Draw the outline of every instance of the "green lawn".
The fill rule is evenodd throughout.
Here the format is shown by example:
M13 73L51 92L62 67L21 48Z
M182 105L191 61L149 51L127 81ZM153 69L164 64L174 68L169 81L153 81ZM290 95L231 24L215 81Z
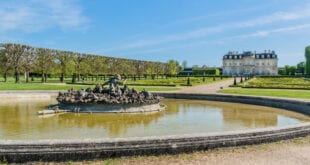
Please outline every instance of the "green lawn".
M17 84L12 82L6 82L8 83L1 82L0 85L0 90L67 90L72 88L76 90L84 88L85 89L89 87L94 88L94 85L72 85L57 83L43 83L45 84L39 83L21 83ZM130 88L134 88L140 91L141 90L145 89L149 91L166 91L177 90L180 88L172 87L152 86L143 87L139 86L129 86Z
M175 86L183 85L187 84L187 77L182 77L178 78L174 78L162 79L157 79L151 80L153 79L147 79L145 80L143 79L135 81L131 80L127 80L126 84L135 84L139 85L148 84L165 85L177 85ZM205 81L204 82L202 77L190 77L190 83L193 85L197 85L213 83L221 80L219 77L216 77L214 82L213 77L205 77ZM223 78L222 80L228 80L227 79L227 78Z
M177 77L169 78L165 79L167 78L156 77L154 80L149 77L147 79L141 78L140 79L136 78L136 81L132 80L131 78L126 80L126 85L127 83L130 87L135 86L149 86L153 88L153 87L158 86L170 86L168 87L187 85L187 77L183 77L175 78ZM203 82L203 77L190 77L190 81L191 85L196 86L194 85L208 84L220 81L226 80L229 78L223 78L217 77L216 76L214 80L213 77L205 77ZM87 81L83 81L73 84L76 85L86 85L84 84L91 85L102 84L106 81L100 78L97 82L95 78L93 82L91 78L90 77ZM59 78L49 78L47 79L47 83L60 83L60 82ZM32 82L30 78L31 83L38 83L42 82L40 77L36 77ZM14 83L15 79L13 77L9 77L8 79L8 83ZM65 79L66 84L67 83L71 83L71 78L69 77ZM25 80L22 76L20 77L21 83L25 83ZM0 82L3 81L3 78L0 78ZM168 91L172 89L168 88ZM108 78L106 78L107 82ZM43 87L41 88L45 88L47 87Z
M89 86L73 85L69 85L63 84L57 83L59 84L49 83L20 83L18 84L10 82L5 83L1 82L0 85L0 90L67 90L72 88L77 89L79 89L84 88Z
M255 78L241 84L238 84L238 86L246 88L261 88L288 89L310 89L310 81L304 78L300 77L300 78L274 77L266 77L262 78Z
M242 88L244 89L226 89L219 91L219 93L232 94L250 95L259 96L265 96L280 97L295 98L310 99L310 90L292 90L274 89L246 89Z

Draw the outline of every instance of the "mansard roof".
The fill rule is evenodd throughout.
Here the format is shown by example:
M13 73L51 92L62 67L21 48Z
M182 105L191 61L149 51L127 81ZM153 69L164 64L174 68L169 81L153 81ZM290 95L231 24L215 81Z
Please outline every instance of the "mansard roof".
M277 53L276 55L275 51L268 51L268 52L266 51L262 53L258 53L255 51L245 51L241 53L236 52L232 52L230 51L222 57L224 58L222 59L243 59L245 57L252 57L258 59L265 59L267 58L274 59L278 58Z

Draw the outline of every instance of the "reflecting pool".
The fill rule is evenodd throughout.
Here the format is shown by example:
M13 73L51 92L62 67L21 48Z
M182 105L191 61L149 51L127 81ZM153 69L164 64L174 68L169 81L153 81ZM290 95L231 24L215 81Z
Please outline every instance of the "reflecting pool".
M164 135L185 134L214 132L258 128L281 126L296 124L304 122L309 122L310 118L302 114L274 108L235 103L217 102L210 101L188 100L166 99L161 101L169 107L166 111L144 114L107 114L69 113L41 116L37 116L37 111L44 109L50 104L56 104L55 100L23 100L0 100L0 139L73 139L96 138L119 137L135 137Z

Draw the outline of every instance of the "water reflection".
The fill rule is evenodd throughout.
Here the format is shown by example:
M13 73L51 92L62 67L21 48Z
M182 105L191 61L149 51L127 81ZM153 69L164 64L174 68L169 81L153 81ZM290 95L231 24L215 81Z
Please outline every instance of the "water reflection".
M168 99L163 101L168 107L167 111L149 114L77 114L73 113L59 114L45 118L41 118L36 115L37 111L45 108L46 106L55 102L54 100L46 101L15 101L5 102L5 100L0 101L0 139L45 139L56 138L60 139L81 138L121 137L144 136L166 135L175 134L195 133L232 130L288 125L306 121L310 121L309 117L300 114L267 107L230 103L204 101L186 100L174 100Z

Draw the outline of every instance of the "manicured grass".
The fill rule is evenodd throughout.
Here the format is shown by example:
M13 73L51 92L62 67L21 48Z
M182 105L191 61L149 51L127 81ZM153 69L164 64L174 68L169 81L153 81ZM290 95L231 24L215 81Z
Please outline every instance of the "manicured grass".
M76 89L86 88L89 86L75 85L69 85L63 84L57 83L59 84L47 83L18 83L18 84L10 82L5 83L1 82L0 85L0 90L67 90L72 88L78 90Z
M0 90L67 90L72 88L76 90L81 89L85 89L89 87L94 88L94 85L70 85L58 83L20 83L18 84L10 82L5 83L1 82L0 85ZM134 88L139 91L145 89L149 91L166 91L177 90L180 88L172 87L152 86L143 87L141 86L129 86L130 88Z
M155 86L145 86L147 87L139 86L129 86L129 88L133 88L139 91L143 90L144 89L148 91L175 91L180 89L177 87L171 87Z
M242 88L244 89L226 89L219 91L219 93L234 94L246 95L263 96L280 97L295 98L310 99L310 91L308 90L292 90L274 89L246 89Z
M304 78L289 78L275 77L269 78L263 77L265 78L255 78L241 84L238 84L238 86L246 88L266 88L291 89L310 89L310 81Z
M167 78L169 79L163 78L164 79L160 78L159 79L155 78L154 80L149 78L147 79L141 78L140 81L137 77L136 81L135 81L131 79L127 79L126 84L128 84L131 86L139 85L140 86L144 86L142 85L149 86L177 86L186 85L187 83L187 77L180 77L178 78ZM219 78L221 77L216 77L214 81L213 78L214 77L205 77L205 81L204 82L202 77L190 77L190 81L191 85L196 86L194 85L208 84L220 81L226 80L228 79L226 78L222 78L222 80ZM99 81L85 81L81 83L94 84L98 84L98 83L102 84L104 81L103 80Z

